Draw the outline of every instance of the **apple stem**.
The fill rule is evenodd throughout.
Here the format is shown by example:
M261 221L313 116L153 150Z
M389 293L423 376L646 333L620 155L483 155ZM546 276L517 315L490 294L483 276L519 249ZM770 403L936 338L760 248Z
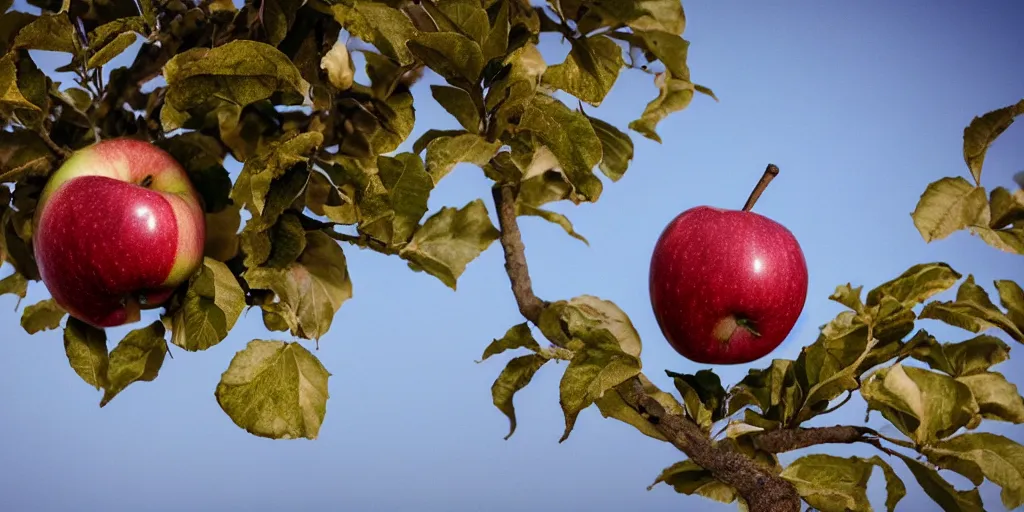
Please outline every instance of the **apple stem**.
M773 164L768 164L768 165L762 176L750 194L742 210L745 211L750 211L761 195L775 176L779 175L779 168Z
M152 184L153 180L153 176L152 175L148 175L143 178L143 179L140 184L143 187L147 188Z

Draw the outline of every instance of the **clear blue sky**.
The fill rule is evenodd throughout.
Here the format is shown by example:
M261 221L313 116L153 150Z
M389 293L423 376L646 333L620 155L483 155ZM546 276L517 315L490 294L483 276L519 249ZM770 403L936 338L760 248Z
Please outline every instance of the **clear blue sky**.
M517 314L496 244L469 266L454 293L431 276L409 272L401 260L345 247L356 295L340 311L318 354L332 375L326 420L317 441L271 441L244 434L219 409L212 392L233 354L253 338L275 339L252 310L223 343L198 355L175 349L155 382L134 384L101 410L99 393L81 381L66 363L59 330L29 337L20 329L13 296L0 297L3 353L0 363L0 494L8 511L90 510L127 511L228 510L477 511L734 510L734 506L678 495L668 486L645 490L662 468L684 458L681 453L591 409L582 413L569 440L557 444L564 425L557 394L562 367L546 366L516 399L519 430L506 442L507 420L491 403L490 386L507 358L475 364L487 342L522 320ZM789 227L803 245L810 271L810 291L800 323L774 356L792 358L841 307L826 299L838 283L876 285L920 261L945 261L990 289L994 278L1024 279L1024 259L997 251L964 233L926 246L908 216L927 183L945 175L963 175L961 132L972 117L1024 98L1022 3L1012 0L984 2L685 2L693 79L716 90L720 104L702 96L660 125L663 146L634 135L637 155L624 180L606 189L598 204L563 209L590 243L588 247L538 218L521 220L537 293L550 301L588 293L614 301L631 316L644 341L645 372L666 390L672 388L662 369L693 373L703 367L682 359L663 341L648 305L647 274L650 251L663 226L683 209L702 204L739 208L769 161L783 170L755 208ZM603 107L592 112L623 128L656 93L648 74L624 73ZM1013 186L1012 175L1024 168L1024 122L1007 131L986 157L983 185ZM489 196L488 184L480 171L465 165L446 178L431 197L431 210ZM416 135L429 128L456 126L428 95L430 79L418 87ZM928 510L934 508L901 463L893 462L909 490L898 510ZM821 424L863 422L864 404L857 398ZM1024 349L1010 340L1015 360L996 368L1023 387ZM987 483L981 490L988 509L1001 511L997 488ZM880 473L872 478L871 498L876 508L885 507ZM968 336L929 321L927 328L948 341ZM747 367L717 368L725 383L737 382ZM556 63L565 50L549 40L541 48ZM47 296L38 282L21 307ZM835 454L867 453L861 446L828 448ZM1006 425L994 429L1022 441L1020 428ZM39 55L46 70L60 64L49 55ZM875 413L868 425L881 429L886 423Z

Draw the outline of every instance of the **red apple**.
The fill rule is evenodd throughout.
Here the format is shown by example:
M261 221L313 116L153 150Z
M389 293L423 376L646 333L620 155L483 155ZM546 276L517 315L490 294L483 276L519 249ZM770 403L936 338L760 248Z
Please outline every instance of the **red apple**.
M788 336L804 307L808 284L808 274L803 253L796 239L790 231L775 221L754 212L699 206L685 211L670 222L656 243L650 266L649 287L654 314L664 335L675 350L692 361L709 364L737 364L750 362L769 354Z
M52 176L41 193L34 220L33 247L42 280L56 302L77 319L100 328L117 326L140 320L140 308L154 308L165 302L177 287L197 271L202 262L205 236L205 219L200 197L182 166L166 152L147 142L131 139L110 139L77 151Z

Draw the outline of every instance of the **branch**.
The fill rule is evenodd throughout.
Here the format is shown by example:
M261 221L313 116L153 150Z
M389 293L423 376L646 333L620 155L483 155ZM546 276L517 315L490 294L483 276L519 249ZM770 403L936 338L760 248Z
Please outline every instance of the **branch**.
M494 187L493 192L501 234L500 242L504 252L505 266L511 285L513 294L523 317L535 325L539 324L540 314L547 304L536 296L533 289L525 254L525 247L522 241L521 234L518 223L515 203L517 191L514 186L505 184Z
M801 501L794 487L788 482L744 455L718 448L697 425L682 415L669 414L658 401L646 393L639 377L635 377L618 386L619 393L628 405L638 412L677 448L688 455L693 462L710 471L715 478L735 488L746 502L751 512L799 512ZM500 240L505 256L505 266L518 307L523 316L536 325L547 303L536 296L533 290L515 210L516 186L502 183L492 190L501 232Z
M824 427L785 429L773 430L754 437L754 444L759 449L771 453L782 453L821 444L848 444L858 442L865 442L870 438L874 438L878 435L873 429L857 426L832 426Z

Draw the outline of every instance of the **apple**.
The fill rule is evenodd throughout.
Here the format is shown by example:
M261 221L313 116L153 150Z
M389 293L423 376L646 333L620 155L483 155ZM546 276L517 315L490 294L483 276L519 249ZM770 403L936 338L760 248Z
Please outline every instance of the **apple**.
M34 219L33 248L42 281L55 301L73 317L98 328L113 327L140 320L140 310L158 307L170 297L175 289L194 274L202 263L205 238L205 216L200 197L183 168L172 156L149 142L126 138L102 141L75 152L49 179L40 195Z
M662 232L653 250L649 274L649 290L654 315L665 338L678 353L695 362L709 364L738 364L751 362L768 354L780 345L792 330L804 307L808 286L808 273L802 249L793 234L778 222L749 210L760 193L756 189L744 210L731 210L707 206L695 206L676 216ZM763 190L771 176L758 185Z

